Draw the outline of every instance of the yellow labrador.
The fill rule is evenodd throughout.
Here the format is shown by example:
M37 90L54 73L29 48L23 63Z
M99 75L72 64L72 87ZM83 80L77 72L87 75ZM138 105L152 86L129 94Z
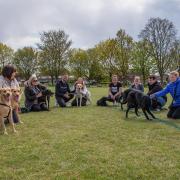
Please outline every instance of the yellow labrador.
M14 133L15 132L16 132L14 125L13 119L12 116L11 98L12 92L11 94L11 89L9 88L4 88L0 89L0 122L3 129L3 133L7 135L8 134L6 128L4 121L7 118L8 119Z
M14 88L12 89L11 90L12 95L11 98L11 105L13 110L15 110L19 120L19 123L24 123L20 120L19 113L19 105L22 93L22 92L20 88L15 88L17 89Z

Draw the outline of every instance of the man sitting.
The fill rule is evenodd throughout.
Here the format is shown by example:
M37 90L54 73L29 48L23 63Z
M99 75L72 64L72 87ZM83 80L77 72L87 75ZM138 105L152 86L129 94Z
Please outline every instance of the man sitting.
M147 94L148 95L150 96L151 95L162 90L163 89L159 82L157 81L157 77L154 75L150 75L148 79L148 86L149 90ZM165 105L167 101L167 97L165 95L161 97L156 97L152 98L152 110L156 110L157 111L161 110L164 105Z
M69 85L67 82L69 78L70 77L66 74L62 76L61 80L59 80L56 84L55 90L55 94L56 100L59 106L64 107L66 107L66 103L72 99L73 97L73 95L70 90Z

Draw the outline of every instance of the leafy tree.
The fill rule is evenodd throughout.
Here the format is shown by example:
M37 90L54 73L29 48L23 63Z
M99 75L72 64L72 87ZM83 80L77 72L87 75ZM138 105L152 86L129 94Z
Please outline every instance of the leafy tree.
M68 62L68 55L70 47L73 41L69 40L69 36L62 30L57 30L59 31L51 30L53 31L43 32L40 35L40 37L41 43L38 44L38 48L43 52L40 53L41 71L42 74L47 73L51 76L52 83L53 85L54 79L55 78L57 80L60 73L64 72L66 68L66 66Z
M132 59L133 42L133 38L128 35L124 30L121 29L117 32L116 37L116 55L116 65L119 73L118 74L124 78L127 76L129 68L129 65Z
M131 63L131 65L132 71L138 74L141 74L142 76L143 82L145 85L146 80L151 72L155 67L155 63L154 61L149 54L149 43L147 41L143 40L144 41L141 41L134 43L133 54L133 59Z
M13 49L2 43L0 43L0 66L1 70L6 64L8 64L12 63L13 57Z
M111 79L112 74L117 72L116 60L115 60L117 52L116 54L116 47L117 43L115 39L109 39L101 42L95 47L98 53L97 55L99 60L101 61L101 64L103 68L106 72L110 79Z
M76 77L89 77L89 68L88 55L86 51L81 49L73 49L71 52L69 57L70 61L71 62L69 62L72 74Z
M89 79L94 80L98 81L96 82L101 82L102 80L106 80L107 75L105 69L104 71L103 66L100 59L99 58L98 53L98 49L96 48L92 48L87 50L89 62Z
M21 49L16 50L18 51L16 53L15 51L14 59L14 63L16 66L21 77L26 78L24 79L28 79L32 74L37 72L38 66L38 52L34 49L31 47L25 47Z
M170 65L170 71L178 68L180 69L180 40L176 40L174 43L174 45L171 51L171 59L172 63Z

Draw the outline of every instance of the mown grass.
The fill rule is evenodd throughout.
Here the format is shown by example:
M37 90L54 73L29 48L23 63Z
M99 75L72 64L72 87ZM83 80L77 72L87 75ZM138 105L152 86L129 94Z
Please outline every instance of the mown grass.
M24 124L17 126L18 134L12 134L9 126L8 128L9 136L0 135L0 179L27 179L31 180L42 179L96 179L100 180L109 179L162 179L180 179L180 129L172 127L171 124L175 124L180 128L180 121L167 120L165 110L155 115L170 124L162 123L158 121L149 122L142 116L137 118L133 112L129 113L129 119L125 119L125 113L118 107L97 107L95 102L103 95L106 95L107 90L104 88L90 88L94 104L81 108L73 107L65 108L53 108L54 102L54 98L51 102L51 112L32 113L22 114L21 118Z

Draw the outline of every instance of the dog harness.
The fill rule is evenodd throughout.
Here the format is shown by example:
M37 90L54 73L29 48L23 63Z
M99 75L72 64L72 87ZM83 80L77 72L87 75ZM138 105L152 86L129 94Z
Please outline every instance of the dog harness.
M11 106L6 105L8 104L0 103L1 106L5 106L9 108L9 110L8 115L3 118L8 118L10 114L11 110Z

